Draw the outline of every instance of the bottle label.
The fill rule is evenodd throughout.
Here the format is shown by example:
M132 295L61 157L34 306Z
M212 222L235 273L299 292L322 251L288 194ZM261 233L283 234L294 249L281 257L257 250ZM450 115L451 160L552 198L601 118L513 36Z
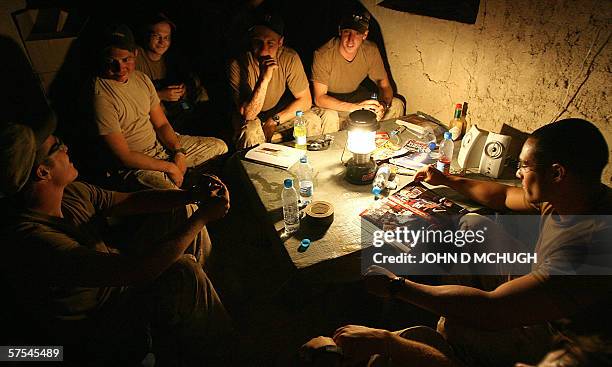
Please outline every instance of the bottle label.
M446 175L449 175L450 173L450 161L446 160L438 160L436 164L436 166L437 170L438 170Z
M308 181L302 181L301 183L300 181L300 186L299 193L300 191L300 196L305 197L309 197L313 195L313 186L312 182Z

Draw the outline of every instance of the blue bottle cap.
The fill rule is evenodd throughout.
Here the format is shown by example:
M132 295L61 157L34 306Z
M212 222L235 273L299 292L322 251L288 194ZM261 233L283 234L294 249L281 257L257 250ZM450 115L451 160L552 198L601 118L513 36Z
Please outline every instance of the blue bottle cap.
M289 178L284 180L284 186L285 188L289 188L293 187L293 179L292 179Z
M307 156L305 155L300 158L300 163L307 163Z
M444 139L451 139L452 137L452 135L450 131L446 131L444 134Z
M434 151L435 150L437 145L436 144L435 142L430 142L428 146L428 147L430 151Z
M382 191L382 189L378 186L374 186L372 189L372 193L375 195L380 195Z
M310 246L311 242L309 239L303 239L301 242L300 247L304 248L308 248Z
M303 111L299 110L297 111L296 112L296 116L300 117L303 116Z

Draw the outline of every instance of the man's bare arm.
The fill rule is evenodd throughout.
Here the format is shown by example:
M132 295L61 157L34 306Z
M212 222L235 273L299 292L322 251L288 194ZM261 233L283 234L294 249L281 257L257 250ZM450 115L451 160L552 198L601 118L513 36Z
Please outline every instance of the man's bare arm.
M309 88L307 88L302 91L298 93L294 94L295 100L290 103L287 107L278 113L281 122L288 121L295 117L295 114L297 110L306 111L310 109L312 105L312 100Z
M178 139L174 130L170 124L160 104L158 104L151 108L149 115L157 136L161 143L168 149L173 151L181 147L180 146Z
M171 162L155 159L139 152L131 151L122 133L112 133L101 136L111 152L122 165L128 168L151 170L159 171L168 173L174 170L178 170L178 168Z
M379 98L385 103L385 107L390 106L393 98L393 90L389 81L387 77L383 79L378 81L377 83L378 89L379 87L380 94Z
M98 252L84 247L78 247L67 254L68 258L62 257L62 262L55 265L62 268L57 270L54 279L49 279L60 284L76 285L89 287L112 286L123 286L149 282L157 278L160 274L177 261L203 227L209 223L225 216L230 206L229 193L225 190L217 190L209 199L202 203L197 211L180 226L149 248L149 252L145 256L132 257Z
M361 109L366 109L371 110L381 116L383 106L377 101L368 99L358 103L343 102L327 94L328 90L328 86L319 82L313 81L313 85L315 105L319 107L340 111L350 112Z
M254 120L261 111L262 110L266 95L268 86L272 78L274 70L278 69L278 65L275 59L269 57L264 59L260 60L261 68L261 72L255 86L250 99L239 106L240 113L245 120Z
M500 210L509 210L527 212L532 212L536 209L526 201L523 190L520 188L501 184L496 182L475 180L452 175L446 176L433 167L428 166L423 168L416 173L414 181L423 181L433 185L443 185L448 186L463 195L481 204L493 209Z

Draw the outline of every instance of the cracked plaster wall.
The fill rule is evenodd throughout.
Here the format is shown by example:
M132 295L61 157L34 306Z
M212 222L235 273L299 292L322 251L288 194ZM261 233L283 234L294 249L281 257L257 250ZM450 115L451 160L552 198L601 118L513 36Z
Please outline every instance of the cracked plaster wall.
M504 123L527 133L557 118L578 117L593 121L600 129L612 148L612 127L610 74L612 69L610 43L612 28L612 0L549 0L545 1L515 0L481 0L476 24L471 25L400 12L377 6L378 0L361 0L380 25L393 78L397 85L398 93L406 98L408 112L424 111L444 122L451 120L454 103L469 102L468 121L488 130L499 132ZM612 184L612 164L608 164L602 179L608 185Z

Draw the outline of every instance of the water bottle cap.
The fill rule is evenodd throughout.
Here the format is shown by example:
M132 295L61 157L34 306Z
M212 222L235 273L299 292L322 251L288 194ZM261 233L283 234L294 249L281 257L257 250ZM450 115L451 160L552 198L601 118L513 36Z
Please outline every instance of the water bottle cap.
M380 195L382 191L382 189L378 186L374 186L372 189L372 193L375 195Z
M435 150L437 145L436 144L435 142L430 142L428 146L428 147L430 151L434 151Z
M300 163L307 163L307 156L305 155L300 158Z
M284 180L284 186L285 188L289 188L293 187L293 179L292 179L289 178Z
M297 111L296 112L296 116L301 117L303 116L303 111L299 110Z
M303 248L306 248L310 246L311 242L309 239L303 239L301 242L300 246Z
M450 131L446 131L444 134L444 139L451 139L452 135Z

